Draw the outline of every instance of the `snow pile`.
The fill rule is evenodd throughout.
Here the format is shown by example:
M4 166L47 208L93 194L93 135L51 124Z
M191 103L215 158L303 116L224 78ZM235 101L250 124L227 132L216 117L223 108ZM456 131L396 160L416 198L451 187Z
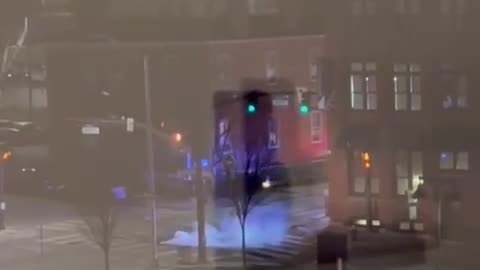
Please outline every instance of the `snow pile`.
M249 248L260 248L269 245L277 245L284 240L287 233L288 215L288 206L284 203L279 202L264 206L255 206L248 216L246 227L246 243ZM220 218L217 227L209 224L206 225L206 239L208 247L221 248L241 248L242 238L241 229L237 216L231 213ZM192 227L196 229L191 233L181 231L177 231L172 239L164 242L162 244L191 247L198 246L198 236L197 225L195 222Z

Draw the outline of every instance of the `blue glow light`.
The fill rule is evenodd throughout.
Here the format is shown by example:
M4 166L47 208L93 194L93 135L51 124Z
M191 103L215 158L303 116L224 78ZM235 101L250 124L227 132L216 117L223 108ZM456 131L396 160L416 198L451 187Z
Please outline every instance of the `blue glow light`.
M208 159L202 159L200 162L201 168L208 168L209 164Z
M444 160L447 158L447 154L443 152L442 154L441 152L441 159Z
M115 200L122 200L126 199L127 194L126 189L125 187L119 186L120 187L116 187L112 188L112 190L113 196Z

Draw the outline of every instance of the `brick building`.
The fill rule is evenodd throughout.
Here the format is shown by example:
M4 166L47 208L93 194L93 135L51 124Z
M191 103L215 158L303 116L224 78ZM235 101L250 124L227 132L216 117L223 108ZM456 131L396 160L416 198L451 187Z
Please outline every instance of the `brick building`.
M348 224L366 224L370 218L373 224L397 230L434 232L440 229L445 238L459 238L471 229L478 228L479 221L475 213L478 184L479 153L477 137L480 129L477 119L480 97L475 89L479 86L476 50L478 46L478 13L480 5L477 1L449 0L399 0L391 1L355 0L351 1L326 1L325 28L328 55L333 66L334 107L328 114L329 136L335 145L328 160L329 196L329 213L333 220ZM367 215L367 172L361 165L360 155L361 151L368 151L372 160L371 194L372 198L372 217ZM442 199L441 220L437 211L436 191ZM413 195L418 189L423 196L417 199Z

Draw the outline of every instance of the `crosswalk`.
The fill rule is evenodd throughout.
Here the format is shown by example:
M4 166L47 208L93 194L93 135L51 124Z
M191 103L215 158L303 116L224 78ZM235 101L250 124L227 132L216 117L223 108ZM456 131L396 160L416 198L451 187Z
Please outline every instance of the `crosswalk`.
M98 245L90 234L90 230L83 220L73 219L71 220L66 220L45 224L40 227L37 241L40 245L52 247L53 246L73 246L94 247L98 247ZM149 247L149 243L138 239L134 237L122 237L114 235L111 245L111 251L120 250L126 250L145 249Z
M305 238L302 236L291 233L287 235L283 241L276 245L268 245L261 248L247 248L246 255L248 266L269 267L282 267L296 259L307 249L314 247L314 243L313 240ZM214 262L221 264L227 262L233 263L235 262L239 265L241 265L242 255L241 251L237 250L236 252L224 255L218 255Z

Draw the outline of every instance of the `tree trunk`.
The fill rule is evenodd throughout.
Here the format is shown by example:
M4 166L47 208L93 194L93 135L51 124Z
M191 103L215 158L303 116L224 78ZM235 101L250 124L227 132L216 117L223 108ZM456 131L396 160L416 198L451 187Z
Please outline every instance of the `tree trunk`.
M245 222L244 220L241 224L242 243L242 265L244 269L247 269L246 247L245 226Z
M104 250L104 256L105 270L110 270L110 258L109 254L110 252L108 248Z

